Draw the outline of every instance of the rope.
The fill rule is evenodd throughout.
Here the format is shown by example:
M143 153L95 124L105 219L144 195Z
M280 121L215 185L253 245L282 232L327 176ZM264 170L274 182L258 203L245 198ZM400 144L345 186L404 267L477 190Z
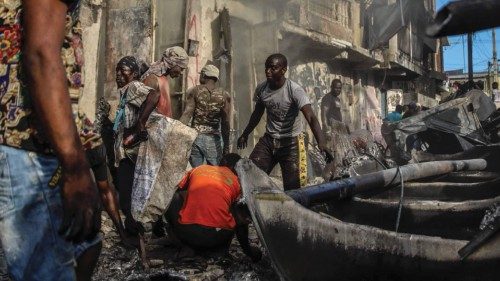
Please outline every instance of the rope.
M400 184L401 188L400 193L400 197L398 209L396 224L395 229L396 234L398 232L401 218L403 204L404 198L404 180L400 166L398 166L397 169L397 173L399 173L400 177Z

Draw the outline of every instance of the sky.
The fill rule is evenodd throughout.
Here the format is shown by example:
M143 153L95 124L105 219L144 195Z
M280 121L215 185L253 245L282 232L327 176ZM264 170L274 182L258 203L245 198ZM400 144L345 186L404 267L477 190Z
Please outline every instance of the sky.
M448 70L463 69L466 73L468 68L467 63L467 35L461 35L459 36L452 36L448 37L450 46L444 48L444 66L446 72ZM473 38L473 67L475 72L487 71L488 67L488 61L492 61L492 30L490 29L474 33ZM496 28L497 57L499 57L500 51L500 29ZM437 9L438 9L450 1L447 0L437 0Z

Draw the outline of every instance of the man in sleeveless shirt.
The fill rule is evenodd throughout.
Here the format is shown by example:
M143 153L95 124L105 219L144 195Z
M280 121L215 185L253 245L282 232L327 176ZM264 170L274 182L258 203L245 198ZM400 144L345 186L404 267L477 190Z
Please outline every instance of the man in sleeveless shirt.
M154 101L148 101L148 104L155 104L157 112L168 117L172 118L172 113L171 102L169 92L169 85L167 76L174 78L178 78L187 66L189 58L185 50L180 47L177 46L166 49L162 55L161 59L151 64L149 68L142 76L140 80L142 82L147 86L155 90L155 95L151 95L148 99L154 99Z
M219 77L219 69L213 65L207 65L201 69L200 81L200 85L193 87L187 91L186 107L180 121L187 125L196 129L199 133L193 145L190 159L190 163L193 168L201 165L205 162L210 165L218 165L222 155L229 153L229 143L230 123L229 119L231 106L231 99L228 93L221 88L215 87ZM223 142L223 149L221 142L221 135Z

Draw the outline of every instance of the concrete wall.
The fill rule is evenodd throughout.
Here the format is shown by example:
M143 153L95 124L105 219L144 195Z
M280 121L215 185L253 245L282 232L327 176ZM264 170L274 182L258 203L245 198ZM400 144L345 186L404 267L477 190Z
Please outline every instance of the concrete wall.
M381 111L380 107L380 95L374 85L374 82L367 79L365 81L356 78L357 74L342 65L330 65L323 61L298 62L290 61L289 74L290 78L302 85L309 96L312 102L314 108L316 102L320 107L320 101L316 101L313 91L314 87L320 87L323 96L330 91L331 81L336 78L340 79L343 83L343 90L340 97L342 106L342 115L344 121L351 131L362 129L369 129L377 133L379 132Z
M214 55L222 45L221 23L220 19L224 9L228 11L231 20L230 25L232 37L233 54L238 53L238 58L233 57L233 64L225 64L226 75L221 73L221 79L232 80L223 82L228 90L232 89L238 103L236 107L240 112L239 129L243 129L247 122L253 106L251 99L256 83L263 78L263 65L265 57L270 53L278 50L278 42L283 41L276 20L285 15L285 1L185 0L186 9L178 12L185 13L185 25L177 27L184 30L184 44L187 49L189 40L198 41L198 50L190 59L182 86L183 90L198 84L200 70L207 62L224 65L222 61L214 61ZM126 55L135 55L151 63L160 50L155 50L154 33L155 23L164 20L155 8L160 0L85 0L82 10L82 22L85 51L85 86L79 106L93 118L96 100L103 95L115 107L118 102L115 81L115 66L119 59ZM344 89L341 97L344 119L351 130L370 128L374 131L380 131L373 125L380 114L380 96L373 80L355 72L348 59L337 65L328 55L304 58L302 51L297 58L291 47L283 45L279 51L290 55L289 76L302 85L314 102L313 88L318 85L324 94L329 93L331 81L335 78L340 78L344 83ZM352 41L356 46L361 45L363 33L360 23L359 4L352 1L351 17ZM390 41L391 56L397 53L397 36ZM249 43L241 47L241 42ZM113 108L110 116L114 116ZM239 64L234 63L239 58ZM241 66L245 69L235 69Z
M186 81L186 89L198 84L200 70L208 62L213 62L213 58L215 50L214 42L215 36L220 35L215 31L218 17L223 9L227 9L231 17L237 18L249 23L251 25L256 25L276 17L271 8L265 1L248 1L214 0L187 0L186 33L186 41L190 39L198 41L199 45L197 55L190 58ZM248 51L251 52L250 45Z
M187 89L195 85L199 84L199 73L208 60L212 60L212 40L211 36L212 32L211 23L216 18L217 14L214 10L216 0L207 0L203 1L199 0L188 0L187 6L186 29L187 39L194 40L199 42L197 54L189 58L188 70L186 74L185 87Z
M84 85L79 102L79 108L86 113L92 121L95 117L96 103L97 99L103 96L103 74L105 70L103 66L105 46L104 39L106 24L106 16L105 3L101 0L87 0L82 3L80 14L80 21L82 29L82 37L85 63L83 71Z
M249 27L255 29L251 33L255 35L263 22L271 22L278 17L279 10L270 4L259 1L200 0L199 0L188 0L187 5L186 30L186 39L199 41L198 53L190 59L188 71L185 83L187 88L198 84L200 70L208 62L212 62L214 51L214 24L223 8L228 9L230 16L247 23ZM321 88L323 94L329 93L331 81L335 78L340 78L344 83L344 90L341 98L343 105L343 116L351 130L365 129L376 123L373 119L380 117L380 104L374 87L367 90L367 83L362 83L354 80L354 74L345 65L329 66L325 60L317 59L304 61L299 57L289 57L289 77L303 86L314 103L313 87L317 86ZM253 90L243 90L248 86L253 89L255 83L263 77L263 58L253 49L261 43L254 43L260 38L253 38L253 43L247 46L252 62L253 67L247 72L253 85L235 85L236 95L251 95ZM358 23L354 24L356 32L354 42L360 43L362 32ZM248 118L247 114L242 114L240 125L241 129L245 126ZM367 91L371 93L371 105L367 107L366 100ZM252 104L237 104L236 107L244 107L248 110L252 108ZM294 50L280 49L285 55ZM359 21L359 14L353 17L353 21ZM359 5L355 4L352 9L359 11ZM237 26L233 21L232 33L238 32L233 29ZM264 29L271 24L263 24ZM261 131L260 125L255 131ZM239 43L233 42L233 47ZM370 108L369 113L365 108ZM377 106L372 104L378 102ZM252 103L248 101L244 103Z
M152 61L153 50L152 39L153 35L152 12L152 0L107 0L107 17L105 41L106 47L105 57L104 90L104 97L111 103L112 107L111 114L113 115L114 109L118 102L115 79L115 71L116 65L120 58L127 55L134 55L141 59L150 62Z

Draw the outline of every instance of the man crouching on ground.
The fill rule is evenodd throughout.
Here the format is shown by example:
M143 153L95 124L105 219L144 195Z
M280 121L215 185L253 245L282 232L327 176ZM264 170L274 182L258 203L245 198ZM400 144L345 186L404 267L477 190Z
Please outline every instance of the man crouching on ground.
M255 262L261 259L262 253L258 248L250 245L248 237L248 215L244 215L246 208L236 205L241 193L241 188L234 167L241 158L238 154L230 153L222 157L219 166L202 165L189 171L178 185L178 190L174 196L169 208L165 213L165 217L170 224L169 235L173 240L178 240L185 246L198 250L204 250L223 249L229 246L235 234L245 254Z

